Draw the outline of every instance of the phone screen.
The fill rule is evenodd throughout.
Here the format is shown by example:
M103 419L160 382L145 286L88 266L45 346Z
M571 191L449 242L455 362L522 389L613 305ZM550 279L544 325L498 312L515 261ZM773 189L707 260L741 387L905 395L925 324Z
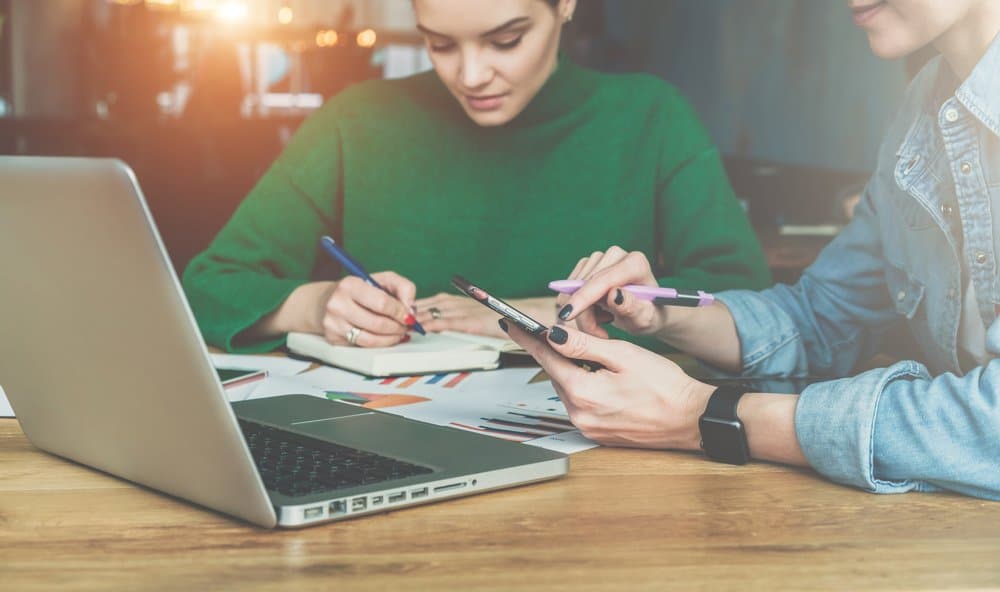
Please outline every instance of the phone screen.
M225 386L233 386L261 378L266 377L266 371L262 370L223 368L215 368L221 382Z
M491 295L480 287L476 286L461 276L455 275L452 279L452 284L463 292L499 314L515 323L521 328L532 335L539 336L546 332L548 328L502 300Z

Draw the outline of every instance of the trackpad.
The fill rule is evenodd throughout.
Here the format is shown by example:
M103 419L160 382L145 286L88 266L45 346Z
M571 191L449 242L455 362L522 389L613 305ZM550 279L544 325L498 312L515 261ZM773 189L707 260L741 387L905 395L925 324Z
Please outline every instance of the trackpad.
M243 419L277 425L291 426L299 423L369 414L370 410L347 404L328 400L308 395L284 395L232 403L234 412Z

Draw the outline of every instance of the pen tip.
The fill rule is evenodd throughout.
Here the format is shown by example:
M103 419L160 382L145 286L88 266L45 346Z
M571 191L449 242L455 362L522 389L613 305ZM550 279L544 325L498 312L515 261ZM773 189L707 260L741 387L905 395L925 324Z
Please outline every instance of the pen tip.
M427 332L421 324L417 322L417 317L413 316L412 314L408 314L404 320L406 326L423 335L427 335Z

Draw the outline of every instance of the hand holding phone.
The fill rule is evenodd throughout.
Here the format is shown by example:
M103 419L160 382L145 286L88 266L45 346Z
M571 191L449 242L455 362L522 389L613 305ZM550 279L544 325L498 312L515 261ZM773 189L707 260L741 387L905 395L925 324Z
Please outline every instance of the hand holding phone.
M511 321L530 334L541 337L548 331L547 327L502 300L491 295L481 288L474 285L460 275L454 275L452 279L452 284L464 293Z
M510 321L526 332L546 342L549 328L528 316L502 300L491 295L487 292L459 275L454 275L452 279L452 284L461 291ZM594 371L604 368L600 364L591 361L574 359L572 361L581 367L589 371Z

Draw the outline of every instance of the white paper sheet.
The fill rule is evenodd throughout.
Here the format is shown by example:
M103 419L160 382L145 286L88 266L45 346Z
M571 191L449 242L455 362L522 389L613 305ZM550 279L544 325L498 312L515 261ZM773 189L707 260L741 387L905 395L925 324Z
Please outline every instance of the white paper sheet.
M325 392L297 376L290 377L286 376L269 376L263 380L237 387L224 389L230 402L243 401L292 394L304 394L322 398L326 398Z

